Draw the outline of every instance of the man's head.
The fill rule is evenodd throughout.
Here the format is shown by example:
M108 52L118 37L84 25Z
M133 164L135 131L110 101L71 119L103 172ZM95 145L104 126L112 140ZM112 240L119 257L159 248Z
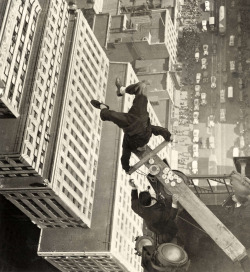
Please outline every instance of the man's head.
M149 192L147 191L142 191L141 193L140 191L139 198L139 202L144 206L149 206L151 203L151 196Z

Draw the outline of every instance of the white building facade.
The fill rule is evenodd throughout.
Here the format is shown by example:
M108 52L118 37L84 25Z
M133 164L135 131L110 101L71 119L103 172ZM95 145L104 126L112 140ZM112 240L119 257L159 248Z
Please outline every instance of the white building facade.
M94 110L90 102L91 99L105 100L109 62L105 54L94 35L81 11L77 10L76 15L75 32L69 67L69 71L65 91L65 97L62 110L57 144L55 152L55 162L51 179L53 188L61 197L82 219L89 227L91 223L92 209L94 196L100 140L101 130L102 124L98 112Z
M22 0L10 0L6 2L6 6L3 8L4 2L0 4L0 8L5 11L4 15L2 18L0 29L0 105L0 118L10 117L19 117L20 102L21 102L26 75L30 52L32 47L34 35L36 29L36 25L41 8L38 0L20 1Z

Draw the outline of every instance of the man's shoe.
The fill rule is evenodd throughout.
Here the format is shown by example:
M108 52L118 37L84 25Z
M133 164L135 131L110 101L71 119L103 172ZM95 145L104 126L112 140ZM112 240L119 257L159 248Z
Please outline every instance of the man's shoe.
M101 109L100 106L103 105L107 107L108 110L109 108L109 106L105 104L100 102L97 100L92 100L89 102L93 105L92 106L98 109Z
M123 94L121 94L120 89L122 86L121 81L119 77L117 77L115 83L115 84L117 88L116 92L117 96L123 96Z

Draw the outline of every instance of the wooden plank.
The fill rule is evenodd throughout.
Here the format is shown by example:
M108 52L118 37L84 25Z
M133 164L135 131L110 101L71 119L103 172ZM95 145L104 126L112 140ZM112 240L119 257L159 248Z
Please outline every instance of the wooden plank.
M165 141L162 142L162 143L158 145L155 149L150 151L149 153L145 151L141 152L139 152L141 157L140 161L138 161L134 166L133 165L129 171L129 174L132 174L134 172L143 165L144 165L146 161L148 161L151 157L155 155L165 147L169 142Z
M147 146L147 150L143 152L143 156L140 152L135 152L139 159L146 157L146 156L154 159L155 164L157 164L161 169L158 175L155 176L163 186L166 189L173 194L178 195L178 199L180 203L186 210L194 219L206 232L215 242L227 255L233 262L240 261L247 256L246 249L240 242L224 225L207 207L191 190L184 182L182 178L180 183L175 181L175 186L172 186L170 179L165 177L163 171L171 169L156 155L150 157L146 155L150 155L152 150ZM148 169L151 165L146 160L145 165ZM177 176L181 177L180 175Z

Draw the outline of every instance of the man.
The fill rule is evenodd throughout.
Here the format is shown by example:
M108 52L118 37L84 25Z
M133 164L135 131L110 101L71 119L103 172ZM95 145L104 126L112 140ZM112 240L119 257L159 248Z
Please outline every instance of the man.
M178 231L177 226L174 220L177 214L178 209L177 202L178 202L176 196L173 196L172 201L172 206L171 202L166 199L162 200L157 200L151 196L149 192L147 191L140 192L139 197L138 194L137 187L132 179L130 179L129 183L132 188L131 194L132 210L137 214L144 219L147 228L159 236L159 243L167 243L171 241L176 235Z
M145 150L146 145L149 141L152 134L156 135L160 135L167 141L172 141L171 134L167 128L163 128L159 126L155 126L150 123L149 113L147 111L147 104L148 104L146 84L141 82L134 84L130 85L127 87L122 86L119 77L116 80L117 96L122 96L126 93L131 95L135 95L132 106L128 112L128 113L117 112L109 109L109 106L96 100L91 100L91 104L96 108L101 110L100 114L102 121L110 121L120 127L124 131L123 146L123 151L121 159L122 166L124 170L128 173L130 169L129 159L130 161L131 152L138 150L141 151Z

